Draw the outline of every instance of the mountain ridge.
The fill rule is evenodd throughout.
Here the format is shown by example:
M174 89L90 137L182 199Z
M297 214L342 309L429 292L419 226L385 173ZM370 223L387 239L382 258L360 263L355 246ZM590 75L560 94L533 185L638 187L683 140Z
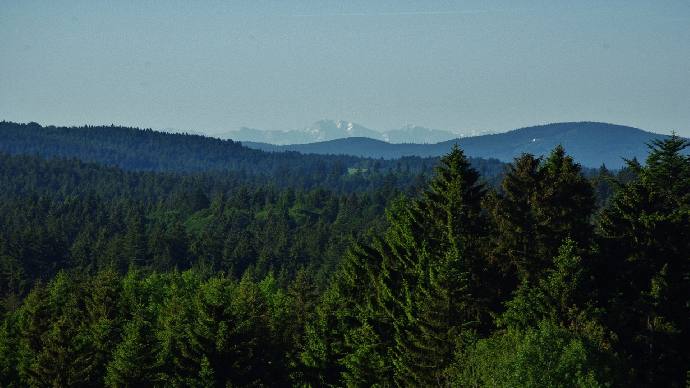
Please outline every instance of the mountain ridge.
M214 136L224 139L231 139L236 141L265 143L279 145L301 144L314 143L352 137L366 137L395 144L410 143L435 143L453 139L459 135L447 130L432 129L414 125L406 125L397 129L378 131L350 121L342 120L329 120L323 119L316 122L302 129L296 130L262 130L253 128L243 127L238 130L222 133Z
M628 126L599 122L583 121L555 123L524 127L502 133L459 138L431 144L394 144L375 139L353 137L306 144L276 145L253 142L242 142L249 147L273 152L288 151L322 154L340 154L376 158L393 159L406 156L433 157L442 155L447 152L453 144L458 144L470 157L495 158L507 163L522 153L530 153L539 156L546 154L560 143L577 162L585 166L594 167L605 165L611 168L621 168L624 164L624 159L644 159L648 151L646 144L652 141L666 138L670 136Z

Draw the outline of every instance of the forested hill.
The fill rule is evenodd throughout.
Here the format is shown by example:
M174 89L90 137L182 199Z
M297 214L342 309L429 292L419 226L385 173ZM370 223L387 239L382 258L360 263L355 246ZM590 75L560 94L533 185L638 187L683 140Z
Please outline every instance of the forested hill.
M74 157L82 160L117 166L129 170L172 171L243 170L249 172L271 172L289 163L292 166L313 163L316 159L328 166L338 163L347 165L356 163L357 157L324 158L320 157L302 157L293 153L274 155L247 148L236 142L195 135L160 132L155 130L113 126L57 127L51 126L41 126L36 123L21 124L3 121L0 125L0 150L12 154L35 154L46 157Z
M676 137L653 143L649 158L614 175L602 168L599 178L589 182L578 164L559 146L544 159L525 154L508 166L498 189L487 186L457 146L440 160L433 176L416 191L407 195L384 188L356 193L339 193L319 188L300 190L263 185L248 186L231 180L232 174L126 171L71 159L46 160L37 156L0 154L0 387L266 386L324 387L328 386L683 387L690 376L690 282L690 158L681 154L690 144Z
M325 154L341 154L365 157L394 159L406 156L435 157L445 154L453 144L458 144L470 157L485 158L496 158L508 163L523 153L530 153L538 156L547 154L556 146L560 144L582 165L590 167L598 167L604 164L610 168L621 168L624 164L624 159L633 159L644 160L649 152L647 144L654 140L665 140L668 136L626 126L595 122L565 122L522 128L503 133L455 139L435 144L392 144L377 140L365 138L345 138L317 143L279 146L262 143L245 143L250 147L270 151L296 151L304 153Z
M428 175L439 158L406 157L394 161L342 155L337 156L305 155L294 152L265 152L248 148L237 142L190 134L176 134L144 129L112 126L58 127L40 125L36 123L21 124L3 121L0 125L0 152L11 154L37 155L45 158L57 157L78 159L122 168L126 170L169 172L219 172L232 171L251 177L264 177L266 181L281 186L304 187L326 186L333 188L340 186L347 190L367 189L372 180L390 179L394 177L402 186L409 184L420 174ZM505 166L496 159L486 160L472 159L472 164L488 178L500 176Z

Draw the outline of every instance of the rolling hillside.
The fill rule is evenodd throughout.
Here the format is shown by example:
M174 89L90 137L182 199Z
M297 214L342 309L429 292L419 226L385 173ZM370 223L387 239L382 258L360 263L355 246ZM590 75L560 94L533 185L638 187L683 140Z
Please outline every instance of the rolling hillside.
M168 133L145 129L111 126L66 127L42 126L36 123L24 124L2 121L0 125L0 154L38 156L42 158L74 158L107 166L115 166L128 171L140 171L182 173L225 173L230 172L238 178L256 182L270 182L279 186L314 187L321 185L346 190L366 189L373 182L384 184L389 174L397 179L395 185L406 186L421 173L429 173L438 159L413 157L396 160L384 160L358 157L332 151L327 153L336 155L301 154L296 152L265 152L249 148L238 142L203 136L180 133ZM494 178L500 175L504 169L503 163L495 159L470 158L472 163L486 178Z
M648 151L646 144L655 139L662 139L668 136L626 126L595 122L566 122L521 128L509 132L456 139L434 144L392 144L377 140L362 138L348 138L308 144L277 146L269 144L246 142L246 146L267 151L296 151L304 153L327 154L340 154L366 157L390 159L406 156L418 156L423 157L438 156L446 153L453 143L457 143L469 156L483 158L494 158L504 161L509 161L522 153L531 153L537 155L545 155L558 144L563 145L568 153L584 166L597 167L604 164L610 168L621 168L625 159L644 159Z

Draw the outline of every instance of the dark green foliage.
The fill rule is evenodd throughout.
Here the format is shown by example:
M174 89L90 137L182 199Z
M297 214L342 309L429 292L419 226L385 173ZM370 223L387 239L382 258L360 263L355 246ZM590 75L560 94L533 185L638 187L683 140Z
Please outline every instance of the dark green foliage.
M600 208L606 206L613 195L617 186L616 177L613 172L607 169L605 165L602 165L596 175L592 177L592 183L594 188L594 192L597 200L597 207ZM618 177L620 178L622 174L618 173Z
M495 251L497 264L506 272L515 271L519 278L528 278L527 268L538 260L536 241L537 227L536 215L533 208L536 204L535 198L539 190L538 186L541 181L539 170L541 160L527 154L515 159L514 164L510 164L502 182L500 195L494 195L488 199L495 227Z
M595 204L592 186L582 175L580 165L574 162L572 158L566 155L564 149L559 146L544 160L539 172L544 175L539 186L540 192L536 195L537 203L535 210L537 221L537 241L539 248L538 253L543 259L553 257L558 253L558 249L565 239L569 238L582 246L588 246L592 235L591 219Z
M444 380L442 373L452 360L459 337L466 332L489 327L488 302L480 285L484 277L481 251L487 231L485 218L480 206L484 191L476 171L471 169L467 160L459 149L455 148L450 154L443 158L429 189L424 191L420 199L412 201L401 200L394 204L389 214L389 227L383 238L377 240L370 246L361 246L351 251L337 277L335 292L343 293L339 310L351 311L341 332L331 336L325 345L340 344L345 355L326 362L336 371L340 368L344 382L352 386L378 384L393 380L400 385L425 385L436 384ZM374 365L380 371L373 374Z
M258 283L246 276L240 281L217 276L202 280L194 271L183 273L173 272L164 275L130 272L124 279L110 272L103 272L84 279L61 273L46 286L37 286L26 298L21 308L6 319L0 332L0 365L3 385L56 386L97 386L102 385L122 387L160 385L224 386L228 384L246 386L273 384L288 385L290 372L297 372L298 365L288 365L292 343L284 339L301 338L300 328L286 324L287 308L292 301L275 284L270 276ZM302 300L311 305L314 300Z
M628 166L638 177L622 187L602 214L600 224L602 249L608 259L601 267L601 288L605 292L608 322L621 339L620 349L629 359L633 373L641 385L682 385L683 374L690 358L690 352L686 346L678 346L690 341L690 227L690 158L680 152L689 144L680 138L674 137L668 140L651 144L651 152L644 167L632 160Z
M530 155L523 155L510 166L503 181L501 192L490 201L495 228L495 253L497 264L507 272L515 271L518 280L531 282L539 278L548 265L548 261L557 254L558 248L566 238L570 238L582 247L588 247L592 234L591 218L595 204L593 190L589 182L582 176L580 166L566 155L562 147L558 147L544 160L537 159Z
M362 359L362 354L377 356L380 346L377 342L377 333L369 332L365 335L359 336L352 333L362 322L370 318L373 287L367 271L367 247L355 245L345 256L328 289L322 294L320 302L316 307L310 321L306 324L303 350L300 355L301 360L305 367L305 381L315 386L326 386L341 385L344 378L355 384L363 384L383 380L389 375L390 365L379 368L375 375L357 368L362 367L372 370L369 357ZM375 380L364 381L367 377Z
M232 180L306 189L317 187L326 187L340 191L363 191L391 184L399 188L408 186L421 173L426 173L438 159L432 158L409 157L393 161L341 155L323 155L301 154L294 152L281 153L265 152L248 148L237 142L196 135L166 133L153 130L110 126L60 127L49 126L43 127L35 123L21 124L3 121L0 124L0 153L30 155L36 155L46 158L77 158L83 161L118 167L127 170L184 173L196 172ZM497 160L475 160L489 176L499 175L503 164ZM202 192L192 191L185 196L191 209L205 206ZM66 176L70 180L75 180L76 176ZM349 169L359 173L350 174Z
M91 362L98 350L91 346L90 333L86 326L90 323L84 313L82 300L84 296L80 282L62 271L45 287L39 286L33 290L17 313L17 325L19 340L19 362L17 366L21 380L32 386L50 385L55 386L67 386L86 385L98 375L91 375L94 366Z
M48 162L30 158L0 156L0 224L0 312L14 309L34 279L49 279L61 269L71 269L91 273L107 267L124 273L130 266L160 271L189 268L195 265L240 276L250 267L262 276L272 269L285 269L291 277L299 268L308 266L316 283L322 286L351 241L369 228L381 224L383 210L387 201L399 192L389 187L367 193L340 194L321 188L306 191L242 185L236 182L211 179L207 182L194 182L197 178L157 174L125 172L70 161ZM61 177L74 175L81 177L73 181Z
M0 329L0 385L4 387L19 387L20 380L17 366L19 361L17 327L14 316L10 316L4 320Z
M526 154L510 165L499 191L485 185L458 147L442 158L428 184L420 177L415 188L401 187L406 178L391 169L350 186L338 177L347 165L329 165L331 158L308 167L316 176L291 186L277 179L224 172L181 174L124 171L70 160L44 161L35 157L0 155L0 386L369 386L684 386L688 377L690 316L690 161L682 152L687 144L676 137L652 144L646 164L631 161L628 168L618 173L602 170L590 181L560 146L543 160ZM96 139L85 138L86 129L65 130L32 128L46 136L57 136L69 152L109 158L119 157L133 169L165 169L165 164L191 157L191 170L227 162L213 151L245 152L237 144L198 139L187 143L180 137L118 129L111 134L98 128ZM189 147L182 155L164 154L157 166L122 149L131 140L158 140L174 149ZM112 156L88 153L105 144L113 147ZM44 152L64 152L40 139L36 142ZM198 156L211 149L221 162ZM284 179L295 178L286 167Z
M396 379L400 384L424 385L441 384L444 379L442 374L451 362L458 340L470 329L483 329L490 326L487 308L488 302L482 289L484 261L482 255L482 244L486 235L486 222L480 206L484 193L484 187L478 183L478 173L471 168L459 148L455 148L442 159L429 188L418 203L418 214L414 214L415 221L426 225L419 249L412 247L414 260L409 268L403 269L403 281L409 288L404 291L404 297L396 301L402 308L402 314L396 313L391 316L395 327L395 346L393 362L396 368Z

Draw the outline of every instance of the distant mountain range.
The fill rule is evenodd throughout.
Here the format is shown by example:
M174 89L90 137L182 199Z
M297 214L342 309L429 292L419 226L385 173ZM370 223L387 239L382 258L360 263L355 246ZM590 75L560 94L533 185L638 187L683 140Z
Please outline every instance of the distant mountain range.
M344 121L321 120L303 129L282 131L256 129L244 127L239 130L218 135L218 137L245 142L259 142L280 145L313 143L346 138L363 137L393 143L436 143L456 138L460 135L445 130L431 129L418 126L407 125L399 129L384 131L373 130L352 122Z
M361 128L353 126L352 131L357 137L349 137L308 144L275 145L264 142L241 142L246 146L267 151L297 151L302 153L325 154L341 154L377 158L392 159L407 156L438 156L448 152L452 145L456 143L471 157L494 158L507 162L523 153L530 153L538 156L547 154L558 144L563 145L568 153L578 162L587 167L598 167L604 164L610 168L621 168L624 164L624 159L636 158L643 160L649 151L646 144L656 139L663 139L669 136L626 126L597 122L565 122L521 128L503 133L452 139L431 144L392 144L380 139L369 138Z

